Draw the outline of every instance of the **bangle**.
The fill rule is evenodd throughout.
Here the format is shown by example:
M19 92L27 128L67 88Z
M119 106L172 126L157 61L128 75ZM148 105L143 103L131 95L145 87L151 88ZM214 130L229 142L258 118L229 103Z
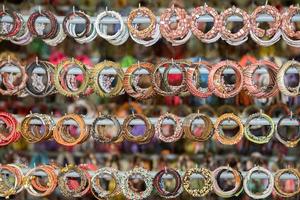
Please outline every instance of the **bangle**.
M211 190L212 192L213 186L212 175L210 170L203 168L191 168L186 171L183 177L183 186L186 192L192 196L193 197L203 197L207 195ZM204 183L200 185L202 186L202 187L198 189L193 189L190 182L191 180L191 176L195 174L198 174L202 176L204 180Z
M206 98L212 95L212 93L208 87L207 88L203 88L199 85L202 83L198 83L199 81L199 75L201 75L201 73L199 71L200 67L204 67L210 72L212 66L209 62L201 61L202 62L195 63L187 70L186 74L186 79L187 87L190 93L195 96L198 97L202 98Z
M278 72L279 67L274 63L269 61L263 60L265 61L260 61L251 64L246 67L244 72L245 82L245 86L249 93L253 96L257 98L267 98L272 97L278 94L278 88L276 80L276 75ZM256 71L260 66L264 66L267 67L270 80L267 86L259 87L254 81L254 75Z
M113 97L119 95L123 90L123 86L124 72L119 64L111 61L106 61L99 63L94 66L91 71L92 85L92 86L94 90L99 96L104 97ZM103 74L101 73L107 69L112 69L116 72L117 76L111 76ZM114 81L116 81L115 86L112 87L113 80Z
M61 24L59 24L57 30L55 34L52 38L44 39L43 40L45 43L51 46L56 46L62 42L63 42L66 37L66 35L63 30L63 25Z
M75 198L84 196L89 190L90 188L90 178L89 180L87 171L80 168L76 166L72 165L69 165L61 169L58 175L58 187L63 196L70 198ZM79 183L79 185L76 184L76 187L72 186L70 188L70 180L68 180L68 175L71 173L75 173L79 175L80 181L78 181Z
M283 13L282 18L281 28L282 32L282 37L288 45L296 47L299 47L300 45L299 41L300 35L300 31L298 31L295 24L292 20L293 17L299 12L300 8L298 6L294 6L292 5Z
M12 61L10 58L6 60L2 60L0 63L0 69L5 67L7 66L11 67L13 66L19 69L20 72L16 75L11 77L12 73L6 72L1 72L2 77L2 81L3 87L0 88L0 93L3 95L14 95L18 93L20 91L25 88L26 82L28 78L28 77L25 71L25 68L21 63L14 59ZM13 80L10 79L13 77Z
M216 96L223 98L228 98L232 97L236 95L242 90L243 86L243 74L241 66L236 62L234 61L226 60L218 63L213 66L209 74L208 81L208 86L209 90L213 92ZM223 72L228 68L232 68L234 70L236 78L235 84L233 85L230 84L226 85L224 77L222 77Z
M268 170L262 167L256 166L257 167L253 167L250 171L247 172L245 179L244 177L243 186L244 190L246 194L250 197L254 199L265 199L270 195L271 195L274 185L274 178L271 172ZM254 192L250 190L248 186L251 179L252 174L256 173L254 172L259 172L267 175L268 179L268 185L263 192L257 193Z
M247 41L249 32L250 30L250 18L248 14L243 10L234 6L231 8L229 8L224 11L220 14L220 18L219 21L221 29L220 28L221 38L224 40L229 44L234 45L239 45ZM240 16L243 20L243 27L238 31L234 33L233 33L228 29L226 27L227 23L227 19L231 16L232 16L235 15Z
M45 197L50 195L56 189L57 183L57 176L54 170L55 170L52 166L48 165L40 165L42 166L35 167L28 171L24 178L24 182L25 188L30 195L37 197ZM33 174L36 172L41 172L46 174L47 178L46 188L45 186L41 187L44 189L41 189L38 177Z
M149 143L153 137L154 136L154 132L153 127L151 122L148 118L143 115L139 114L133 114L126 117L123 123L122 132L124 137L127 141L134 142L141 144ZM142 127L146 127L142 131L143 135L140 135L140 133L136 136L132 133L134 128L130 128L130 121L137 119L141 120L146 124ZM135 134L137 134L137 131L135 131ZM137 129L136 129L134 130L139 130Z
M156 17L151 10L145 7L139 7L139 8L132 10L128 16L127 23L127 25L131 34L135 37L141 38L143 39L151 37L156 26ZM133 24L134 19L139 16L141 16L146 17L150 19L150 23L147 27L142 30L138 30Z
M241 173L239 171L228 166L222 166L217 168L212 172L213 182L213 188L215 193L220 197L225 198L229 198L234 196L238 196L243 189L243 177ZM227 172L232 173L233 177L234 175L235 183L234 188L233 188L229 190L225 190L220 187L220 182L219 184L218 180L221 176L223 172Z
M299 115L295 115L291 114L290 116L284 116L280 118L276 126L276 128L275 135L279 142L283 144L287 147L296 147L300 140L299 133L300 129L299 128L300 121L300 117L297 116ZM295 127L297 130L297 136L299 137L294 138L284 137L281 129L280 128L281 124L284 120L295 121L297 121L296 127ZM295 134L291 133L293 131L287 130L286 129L288 135L293 135Z
M34 113L26 116L22 121L20 127L22 131L21 132L22 135L25 140L30 143L35 143L48 140L52 137L52 131L55 125L54 121L53 120L50 116L44 114ZM34 125L34 127L31 127L31 121L33 120L37 120L41 122L41 126Z
M6 164L8 165L0 165L0 172L7 172L14 177L11 179L1 173L0 181L1 186L0 189L0 197L2 197L6 199L9 199L10 197L19 193L23 190L23 186L22 182L23 180L23 176L21 168L16 165L10 164Z
M185 10L181 8L175 7L174 5L170 8L168 8L163 11L160 17L160 30L161 34L166 40L170 42L175 46L182 44L184 44L189 39L191 35L190 26L190 18ZM171 26L171 19L174 15L175 14L176 15L178 23L176 29L172 29Z
M157 192L158 192L159 196L164 198L171 199L175 198L181 194L182 192L181 181L181 177L179 173L174 169L170 168L165 168L157 173L154 178L153 181L153 185ZM164 175L171 175L175 180L175 185L174 189L171 190L173 191L168 191L166 190L164 185L163 178Z
M267 5L263 6L258 6L252 13L250 17L251 26L250 35L253 40L257 43L263 46L270 46L274 44L280 40L281 32L280 28L281 24L281 15L277 8L273 6ZM259 14L266 14L271 16L274 20L274 21L268 23L269 27L267 30L263 29L259 27L259 23L256 20ZM266 40L263 38L265 37L269 38Z
M147 87L141 87L137 84L144 78L143 76L134 74L140 70L145 70L150 74L147 76L151 76L151 74L153 74L154 69L154 65L150 63L142 62L144 63L139 63L131 65L126 71L124 77L123 83L126 93L130 96L140 100L148 99L154 96L155 95L155 91L153 86L151 85ZM160 80L158 76L157 80ZM160 85L160 83L157 84Z
M100 200L103 199L108 199L113 198L118 195L119 195L121 191L120 186L121 188L121 177L118 171L112 168L104 167L105 168L98 169L95 173L95 174L91 179L91 190L94 197ZM109 176L114 182L114 187L112 191L104 189L101 184L101 178L106 177L104 176Z
M21 29L22 27L22 20L17 12L12 12L8 10L5 10L5 7L3 11L0 11L0 17L1 19L7 16L11 17L13 21L12 23L12 27L10 29L9 27L11 26L6 26L11 24L3 22L1 24L0 30L1 29L0 33L0 37L7 38L11 38L17 35Z
M182 125L182 123L179 117L173 114L169 113L165 113L159 117L155 126L155 132L159 139L164 142L169 143L178 141L182 136L183 132ZM167 120L165 119L169 119L175 122L174 133L171 135L167 135L169 136L164 135L162 128L164 120Z
M217 140L221 143L227 145L232 145L236 144L242 139L244 131L244 127L242 123L240 118L232 113L226 113L217 118L217 119L214 126L215 133L214 134ZM222 124L225 120L229 121L233 120L237 125L239 127L239 131L233 136L226 136L222 129Z
M17 122L16 118L15 118L9 113L4 112L0 112L0 119L5 125L8 129L9 131L8 135L6 134L1 133L0 136L0 146L5 146L16 141L20 138L20 134L21 135L19 131L17 131L18 122Z
M300 175L298 170L293 168L287 168L285 169L281 169L277 171L276 172L274 176L274 182L275 182L274 186L276 194L280 196L280 197L289 198L295 196L300 193L300 189L299 185ZM297 177L298 184L296 184L296 188L297 187L295 191L290 191L286 192L283 188L282 190L282 185L280 181L281 176L285 174L292 174Z
M265 144L269 142L272 137L275 130L275 125L272 119L267 115L263 113L256 113L251 115L247 118L247 119L245 123L245 137L250 141L257 144ZM252 133L250 129L250 124L252 120L259 119L264 119L267 121L271 127L268 131L267 134L268 135L257 136Z
M119 141L120 137L123 137L121 133L121 126L118 120L115 116L107 115L100 115L94 120L91 129L91 134L93 138L94 139L99 142L104 143L114 143L118 141ZM99 125L97 124L103 120L108 120L112 122L114 127L115 127L114 131L112 134L112 136L109 136L105 135L105 132L104 125Z
M40 10L42 11L38 11L31 14L27 22L27 26L29 31L34 37L38 37L42 39L49 39L54 38L57 33L58 27L59 25L57 20L53 13L47 10ZM50 21L50 31L49 31L45 33L45 25L43 24L38 24L38 26L36 26L36 20L42 16L43 16L49 19Z
M220 17L218 13L214 8L210 7L205 4L204 6L197 7L192 10L191 17L191 29L193 34L200 40L205 43L211 43L215 42L221 37L220 32L219 34L220 28L218 22ZM208 32L205 33L205 32L199 29L199 25L198 18L201 16L206 16L204 15L208 15L213 18L213 25Z
M121 188L124 195L127 199L131 199L138 200L144 199L150 196L153 189L153 180L150 172L142 168L135 168L131 170L126 172L123 179L122 180ZM134 177L137 176L142 177L143 180L145 184L146 189L140 192L136 192L135 190L133 190L131 185L129 181L134 175Z
M294 87L288 86L285 85L285 80L288 80L286 79L285 75L287 71L291 68L296 68L299 74L300 72L300 63L296 61L292 60L294 61L289 61L282 65L278 71L277 78L278 89L285 95L295 97L299 95L300 82L298 85ZM291 79L287 79L289 80L293 81Z
M54 75L54 84L58 92L62 94L63 95L70 97L76 97L81 94L83 94L88 86L89 80L89 76L87 66L75 59L67 59L58 64L59 65L55 68ZM75 75L71 74L73 75L68 74L69 70L74 69L74 68L80 70L82 73L82 77L83 75L82 81L79 87L78 86L77 79L78 79Z
M207 140L213 135L214 131L214 129L213 124L211 120L207 115L198 113L193 113L185 117L185 118L183 122L183 128L185 135L190 139L199 142L203 142ZM192 127L193 127L193 123L195 120L199 120L201 119L204 123L204 125L200 127L196 127L198 126L195 127L201 129L199 130L194 131ZM199 133L194 133L196 132L201 132Z
M59 119L56 124L53 130L53 137L57 143L58 143L65 146L72 146L85 142L88 138L89 136L87 128L85 123L81 116L76 114L67 114ZM78 124L80 132L79 136L76 138L71 134L70 134L68 130L65 129L63 123L67 120L71 120L69 119L73 120Z
M64 33L70 37L75 38L80 38L84 37L89 33L91 28L91 24L90 19L88 15L81 11L77 11L73 10L75 11L69 13L64 17L63 24L63 29ZM76 30L76 25L70 23L70 20L77 17L81 17L80 18L84 19L85 23L84 22L85 26L84 30L80 33L76 33L75 28Z

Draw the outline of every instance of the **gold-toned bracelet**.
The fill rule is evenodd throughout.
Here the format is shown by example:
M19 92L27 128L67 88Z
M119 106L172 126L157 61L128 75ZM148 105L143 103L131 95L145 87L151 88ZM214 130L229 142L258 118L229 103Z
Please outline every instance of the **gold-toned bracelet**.
M217 119L214 126L215 128L215 133L214 135L219 142L226 145L232 145L236 144L242 139L244 132L244 127L240 118L232 113L226 113L217 118ZM228 121L232 120L238 124L239 130L234 136L230 137L231 136L226 136L221 127L222 126L222 122L226 121L224 120L228 120Z
M192 196L195 197L203 197L209 193L213 188L212 174L210 170L203 168L191 168L186 171L183 177L183 186L186 192ZM202 187L198 189L192 189L191 182L192 175L196 175L194 174L198 174L202 176L204 180L204 183Z
M58 92L63 95L70 97L76 97L84 93L89 83L89 78L88 67L78 60L74 59L67 59L58 64L54 71L54 84ZM67 82L67 77L69 76L68 71L71 69L75 69L73 68L80 70L82 73L83 78L81 79L83 80L79 87L76 89L69 88L71 83ZM74 77L73 79L73 84L74 82Z
M300 185L299 187L300 181L300 174L298 170L293 168L284 168L286 169L281 169L277 171L276 172L274 176L274 187L276 192L280 197L289 198L294 196L300 193ZM281 187L281 184L280 179L283 174L292 174L297 177L298 184L295 184L297 187L295 191L291 192L290 191L288 192L284 191Z
M92 68L90 72L91 72L90 77L91 75L91 85L94 90L99 96L104 97L113 97L118 95L122 93L123 89L123 86L124 72L121 67L119 63L114 62L110 61L104 61L102 62L97 64ZM101 76L103 76L102 72L106 70L107 69L111 69L115 71L116 72L116 76L114 75L113 74L114 78L109 78L102 83L98 81L103 81ZM113 88L109 90L108 88L112 85L112 82L116 79L117 79L115 84Z

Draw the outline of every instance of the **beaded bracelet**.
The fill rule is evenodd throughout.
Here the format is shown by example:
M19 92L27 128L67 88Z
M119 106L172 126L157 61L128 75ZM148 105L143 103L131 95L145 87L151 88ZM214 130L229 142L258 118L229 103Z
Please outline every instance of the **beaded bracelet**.
M277 76L277 82L279 91L285 95L295 97L299 95L300 91L300 84L298 81L298 85L294 87L286 86L285 83L285 79L286 79L285 75L287 71L291 68L296 68L296 69L299 75L300 73L300 63L296 61L292 60L294 61L288 61L282 65L278 71Z
M12 27L10 29L7 25L7 23L1 23L0 32L0 37L8 38L12 38L18 34L21 30L22 26L22 19L19 14L13 11L14 12L8 11L10 10L5 10L5 8L1 11L0 12L0 19L5 18L3 17L7 16L11 17L13 21L12 23Z
M298 170L293 168L287 168L285 169L281 169L277 171L276 172L274 176L274 181L275 185L274 186L276 194L280 196L280 197L289 198L293 197L299 194L300 192L300 188L299 184L300 180L300 174ZM296 187L295 191L286 191L283 189L282 188L280 180L281 176L285 174L291 174L297 177L298 184L295 184Z
M0 192L0 197L4 197L5 199L9 199L10 197L19 193L23 190L23 176L21 168L16 165L12 164L9 164L5 165L0 165L0 185L1 183ZM14 178L10 179L5 174L1 173L6 171L8 171L13 177ZM11 182L12 180L12 184Z
M292 20L292 19L295 15L299 13L300 9L300 7L291 5L287 10L283 13L282 18L281 28L282 32L282 37L284 40L288 45L296 47L300 47L300 40L299 42L300 36L300 31L298 30L297 29L295 24Z

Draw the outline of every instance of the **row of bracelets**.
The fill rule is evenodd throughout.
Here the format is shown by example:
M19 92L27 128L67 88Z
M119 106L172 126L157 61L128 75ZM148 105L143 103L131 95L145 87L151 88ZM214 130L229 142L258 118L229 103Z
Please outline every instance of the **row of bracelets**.
M269 46L280 40L281 36L289 45L299 47L300 45L300 31L297 30L292 18L299 13L300 9L298 6L291 6L282 14L276 7L269 5L259 6L250 15L245 11L239 8L233 7L226 9L220 14L213 8L206 5L192 9L190 16L184 9L173 6L164 10L161 15L159 23L153 12L149 9L145 7L140 7L131 11L127 19L127 26L121 15L117 12L113 11L104 11L97 15L94 24L88 15L81 11L74 10L65 16L63 22L59 23L55 15L48 10L42 10L32 13L26 23L22 15L14 11L4 10L0 12L0 17L10 16L13 20L13 23L2 23L0 35L3 39L7 39L16 44L25 45L31 42L33 37L37 37L43 39L47 44L55 46L60 43L68 36L74 38L77 42L82 43L90 42L95 39L97 35L114 45L121 45L126 42L129 36L136 42L146 46L150 46L154 44L162 37L173 44L174 46L183 44L187 42L192 34L204 43L210 43L215 42L221 38L231 45L239 45L247 40L249 34L254 41L263 46ZM102 22L104 18L109 16L115 18L120 26L116 33L109 35L107 25ZM243 25L236 33L227 28L228 20L230 16L237 16L242 19ZM208 15L213 18L213 25L209 31L201 30L201 26L199 18ZM268 24L270 28L266 29L261 28L257 19L262 13L269 16L273 19ZM149 19L149 25L145 28L141 29L134 21L138 17L144 17ZM78 33L76 30L77 25L70 22L75 18L81 18L84 22L84 30ZM46 24L38 23L38 18L44 16L50 21L50 28L46 31ZM177 27L172 26L174 16L176 16L177 22Z
M271 140L274 134L279 141L288 147L295 147L300 140L300 137L294 138L290 138L284 134L282 126L294 126L298 136L300 119L298 116L290 115L281 117L276 125L272 119L267 115L261 112L252 114L248 117L244 124L240 118L232 113L226 113L218 117L215 123L205 114L197 113L193 113L187 116L183 119L171 113L166 113L160 116L154 126L150 119L141 114L132 114L127 116L124 120L122 126L116 117L109 115L101 115L94 119L93 123L90 127L85 123L84 119L81 115L73 114L67 114L61 118L55 123L52 117L45 114L33 113L26 116L19 125L14 117L10 114L5 112L0 112L0 119L5 125L10 130L8 134L1 134L0 146L5 146L19 139L21 135L28 143L35 143L51 139L53 139L58 143L65 146L72 146L83 143L89 139L91 134L93 139L101 143L119 143L125 140L141 144L150 143L155 135L160 141L168 143L175 142L181 139L183 136L191 141L204 142L213 136L216 140L225 145L233 145L238 143L244 136L250 141L256 144L266 144ZM172 122L174 129L166 134L163 127L168 122ZM105 131L104 124L109 125L114 127L109 136ZM263 126L270 127L261 135L257 135L257 130ZM135 121L140 121L143 128L138 130L132 127L136 125ZM200 130L193 128L196 123L203 125ZM228 130L232 131L235 130L236 134L228 134ZM264 121L260 124L256 124L257 120ZM75 122L74 124L66 123L71 120ZM68 129L67 126L75 128ZM291 124L284 124L288 122ZM78 127L78 130L74 127Z
M181 178L180 172L172 168L165 168L160 171L153 177L151 172L140 167L137 167L123 173L113 168L107 167L101 168L91 174L84 165L68 165L60 169L50 165L42 165L26 170L28 171L24 176L21 167L15 164L0 165L1 179L0 196L8 198L19 193L24 189L33 196L40 197L49 196L57 187L62 195L69 198L75 198L82 197L91 193L96 199L108 199L113 198L122 193L127 199L136 200L144 199L153 194L153 187L159 196L170 199L178 196L184 191L193 197L202 197L207 196L212 190L217 195L223 198L238 197L243 191L250 197L254 199L264 199L271 195L273 191L279 196L286 198L295 196L300 193L300 188L299 184L300 174L298 170L294 168L288 168L280 169L273 174L268 169L258 166L252 168L243 176L241 171L227 166L222 166L217 168L213 171L202 167L198 167L187 169ZM262 192L255 192L251 186L253 174L262 174L266 177L267 183ZM286 191L281 184L281 177L288 174L294 176L295 178L295 189ZM228 190L224 190L219 180L224 173L228 173L232 175L234 179L234 186ZM114 186L112 190L106 190L101 183L102 177L110 177L114 182ZM145 184L145 189L139 192L131 182L138 176ZM168 175L175 180L175 184L170 191L166 189L164 180ZM196 176L202 176L203 184L198 184L196 188L191 181ZM47 183L40 181L42 176L47 176ZM8 174L15 179L9 179L4 173ZM40 176L35 175L40 172ZM79 178L74 180L74 176Z
M290 70L297 69L295 74L300 73L300 63L294 60L287 61L280 67L273 62L265 60L258 61L243 67L236 61L228 60L221 61L215 64L204 61L194 63L183 60L168 60L162 61L156 65L146 62L139 62L130 66L125 73L118 63L110 61L104 61L95 65L90 67L75 59L66 59L55 66L49 62L36 60L25 67L18 60L10 59L3 59L0 63L2 82L2 87L0 87L0 94L5 95L17 95L20 97L31 95L35 97L44 97L57 92L68 97L77 97L81 95L87 95L94 92L103 97L113 97L124 93L124 90L130 96L140 100L149 99L155 95L170 96L174 96L178 95L182 96L193 95L197 97L204 98L214 95L221 98L230 98L236 96L242 89L246 89L250 95L256 98L268 98L277 95L279 91L284 95L294 97L299 95L300 82L298 81L295 85L286 82L286 75ZM261 68L267 69L265 79L269 80L266 86L262 86L255 80L257 79L256 72ZM208 86L204 88L200 76L200 69L206 69L208 72ZM235 78L235 83L229 83L228 77L224 76L225 70L233 70ZM170 75L173 73L171 70L177 71L176 79L178 84L175 84ZM20 73L14 73L6 69L14 66ZM43 72L37 73L38 68ZM79 73L71 73L77 70ZM147 76L142 76L143 72ZM140 86L143 82L145 86ZM108 73L107 70L113 71Z

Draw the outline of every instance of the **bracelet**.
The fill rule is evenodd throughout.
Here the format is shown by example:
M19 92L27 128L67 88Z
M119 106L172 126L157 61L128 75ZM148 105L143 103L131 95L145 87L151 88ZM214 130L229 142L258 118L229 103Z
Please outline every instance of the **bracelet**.
M20 125L22 137L26 139L25 140L30 143L35 143L48 140L52 137L52 131L55 125L54 121L53 120L50 116L44 114L34 113L26 116L22 121ZM40 121L42 125L40 126L35 125L31 128L30 122L33 120L38 120Z
M50 195L56 188L58 180L57 179L57 175L56 175L53 167L49 165L40 165L42 166L35 167L28 171L24 178L24 184L25 188L30 195L37 197L45 197ZM47 176L47 180L46 187L43 186L41 190L41 187L38 185L40 184L37 176L34 175L35 172L42 172L46 174Z
M168 143L178 141L182 136L183 132L182 123L179 117L173 114L169 113L165 113L159 117L155 126L155 133L161 141ZM165 136L162 129L163 123L165 119L169 119L175 122L174 133L171 135Z
M70 37L75 38L80 38L84 37L90 32L91 26L90 18L88 15L81 11L77 11L73 10L75 11L71 12L65 16L62 25L64 33ZM77 17L81 17L80 18L84 19L85 23L84 22L85 27L84 29L81 33L77 34L75 31L76 25L70 23L70 20Z
M121 193L121 177L118 171L112 168L106 167L103 168L99 169L95 172L95 174L91 179L91 190L94 197L100 200L103 199L108 199L113 198ZM112 191L106 190L101 186L101 178L106 177L104 176L108 176L111 177L114 182L114 187Z
M0 174L0 185L1 183L0 192L0 197L2 197L6 199L9 199L10 197L19 193L23 190L23 183L22 185L23 177L22 170L16 165L10 164L6 164L8 165L0 165L0 172L5 171L6 171L14 177L11 179L7 179L9 178L1 173Z
M263 60L264 61L260 61L251 64L246 67L244 72L245 82L245 86L249 93L253 96L257 98L267 98L272 97L278 94L278 88L276 80L276 75L278 72L279 67L274 63L269 61ZM267 67L269 75L269 80L270 80L267 86L264 86L259 88L253 80L253 75L254 77L255 72L260 66L264 66Z
M63 168L59 171L58 178L58 187L63 196L67 197L68 198L75 198L84 196L89 190L90 188L90 179L88 178L88 174L86 170L81 169L81 168L74 165L67 165L67 166ZM78 174L80 178L79 185L76 185L76 187L70 187L68 178L68 174L72 172Z
M140 70L146 70L150 75L153 74L154 69L154 65L150 63L142 62L144 63L139 63L131 65L126 71L124 77L123 83L124 87L125 90L128 95L137 99L140 100L148 99L152 97L156 94L153 86L151 85L147 87L141 87L138 85L141 80L143 80L141 75L136 75L134 74ZM161 80L158 76L156 80ZM160 85L160 83L157 84Z
M239 171L228 166L222 166L217 168L212 172L213 182L213 188L215 193L220 197L225 198L229 198L234 196L238 196L243 189L243 177L241 173ZM221 176L223 172L230 172L234 176L235 182L234 188L233 188L229 190L225 190L220 187L220 184L218 180Z
M84 142L88 139L89 135L88 130L84 121L80 115L72 114L67 114L59 119L56 124L53 130L53 137L57 143L58 143L65 146L73 146ZM63 128L63 124L66 120L70 120L70 119L75 121L78 125L80 130L80 133L78 137L76 138L70 134L68 130L65 130L64 126Z
M214 128L213 124L211 120L207 115L198 113L192 113L185 118L183 122L183 130L185 134L187 137L188 138L194 141L201 142L203 142L207 140L212 136L214 132ZM196 131L194 130L193 129L193 123L195 120L199 120L199 119L203 120L204 124L203 126L199 127L195 126ZM199 129L201 130L196 130Z
M232 113L226 113L217 118L217 119L214 126L215 133L214 134L217 140L221 143L227 145L232 145L236 144L242 139L244 132L244 127L242 123L240 118ZM238 125L239 129L239 131L233 136L226 136L221 127L222 125L222 124L225 120L229 121L232 120Z
M207 169L203 168L191 168L186 171L183 177L183 186L186 192L192 196L195 197L203 197L207 195L213 188L213 183L211 171ZM204 180L204 182L201 188L197 189L192 189L190 182L191 180L191 176L194 174L198 174L202 176Z
M285 76L286 72L291 68L297 68L295 69L299 72L297 73L300 74L300 63L296 61L292 60L294 61L288 61L282 65L278 71L277 75L277 79L278 89L285 95L295 97L299 95L300 83L298 83L298 85L294 87L288 86L285 85L285 80L287 80Z
M300 116L299 118L298 115L294 115L292 114L289 116L282 116L279 120L276 126L275 136L278 140L279 142L283 144L287 147L291 148L292 147L296 147L300 140L299 134L296 135L299 137L294 138L284 137L281 128L280 130L281 123L285 120L291 120L289 121L295 120L297 121L297 125L295 125L297 129L297 133L299 133ZM287 130L287 131L290 136L291 132L290 134L291 131Z
M150 196L153 189L153 180L150 172L144 169L139 167L140 168L135 168L131 170L126 172L123 179L122 180L121 188L124 195L127 199L132 199L137 200L144 199ZM131 185L129 181L132 176L138 176L142 177L146 187L145 190L141 191L142 192L137 192L134 190L133 190Z
M298 47L300 46L299 37L300 39L300 31L298 31L296 27L294 21L293 23L292 18L299 12L300 8L298 6L294 6L292 5L283 13L282 18L281 28L282 32L282 37L287 44L291 46Z
M89 80L89 76L87 66L75 59L67 59L58 64L59 65L55 68L54 75L54 84L58 92L62 94L63 95L70 97L76 97L81 94L85 92L85 91L88 86ZM78 78L76 76L68 74L69 70L73 69L75 68L79 69L82 73L82 81L79 87L77 82Z
M15 36L21 31L22 25L22 20L17 12L12 12L8 10L4 10L6 9L4 7L3 11L0 11L0 19L5 18L3 17L7 16L11 17L13 21L12 23L12 27L10 29L9 27L10 24L3 22L5 23L1 23L2 25L0 28L1 29L0 33L0 37L9 38L11 38Z
M257 43L263 46L270 46L274 44L280 40L281 32L280 28L281 24L281 15L277 8L273 6L267 5L263 6L258 6L252 13L250 17L251 26L250 35L253 40ZM274 20L274 21L268 23L269 27L267 30L260 28L259 29L259 24L256 20L259 14L266 14L271 16ZM263 38L265 37L269 38L266 40Z
M123 90L123 86L124 72L119 64L111 61L105 61L95 65L92 69L91 74L92 82L92 86L94 90L99 96L104 97L113 97L119 95ZM113 77L102 74L102 72L109 68L113 69L116 72L117 76L113 76ZM112 84L114 80L117 83ZM114 86L111 90L112 85L114 85Z
M254 167L250 170L247 173L245 179L244 177L243 185L245 193L250 197L254 199L265 199L271 194L274 187L274 178L271 172L268 170L262 167L257 166L255 167ZM256 173L254 172L258 172L266 174L268 178L268 185L263 192L259 193L256 193L250 190L248 186L251 179L252 174Z
M5 127L7 127L10 133L6 134L1 133L0 136L0 146L5 146L9 144L17 141L18 139L19 141L20 135L21 135L19 131L17 131L18 122L17 122L16 118L15 118L9 113L4 112L0 112L0 119L5 125Z
M170 168L165 168L157 173L154 178L153 181L153 185L157 192L158 192L159 196L164 198L171 199L175 198L181 194L182 192L181 181L181 177L179 173L174 169ZM175 180L175 185L174 189L171 190L173 191L168 191L166 190L164 185L163 178L164 175L171 175Z
M42 11L38 11L31 14L27 22L27 26L30 33L35 37L37 37L43 39L49 39L54 38L57 33L58 27L59 25L57 20L53 13L47 10L40 10ZM43 24L38 24L38 26L36 26L36 20L42 16L48 18L50 21L50 31L46 33L44 33L45 29L45 25Z
M236 62L228 60L226 60L218 63L213 66L209 74L208 81L208 86L209 90L213 92L216 96L223 98L228 98L232 97L236 95L242 90L243 86L243 74L241 66ZM222 77L223 72L228 68L232 68L234 70L236 78L235 84L233 85L230 84L226 85L224 77Z
M280 197L289 198L295 196L300 193L300 189L299 184L298 186L300 179L300 174L298 170L293 168L287 168L285 169L281 169L277 171L276 172L274 176L274 182L275 182L274 186L276 194L280 196ZM295 185L297 186L297 187L295 191L291 192L287 192L283 190L281 185L280 178L280 177L285 174L292 174L297 177L298 184Z
M153 127L151 122L148 118L143 115L139 114L133 114L126 117L123 123L122 132L122 134L126 140L131 142L135 142L139 144L145 144L150 142L154 135L154 132ZM142 132L143 135L138 134L137 136L132 133L134 129L135 134L137 134L137 131L135 131L139 129L135 129L130 127L130 121L137 119L141 120L145 123L144 130L138 132Z
M121 130L121 126L120 123L115 116L107 115L100 115L94 120L91 129L91 134L93 138L94 139L99 142L104 143L113 143L117 142L120 138L121 137L123 137ZM110 120L115 128L114 131L115 131L112 136L109 136L105 135L105 132L104 125L99 125L97 124L103 120Z
M206 98L212 95L212 93L208 87L206 88L202 88L200 85L200 83L197 84L197 83L199 79L199 75L201 75L199 71L200 67L204 67L210 72L212 66L210 63L203 61L200 62L192 64L190 68L187 70L186 75L187 73L186 78L187 87L190 93L195 96L198 97L202 98Z
M219 25L221 28L220 27L221 38L231 45L239 45L247 41L249 32L250 30L250 16L243 10L234 6L231 8L229 8L224 11L220 14ZM227 19L231 16L232 16L235 15L240 16L243 20L243 27L237 32L233 33L228 29L226 27L227 23Z

